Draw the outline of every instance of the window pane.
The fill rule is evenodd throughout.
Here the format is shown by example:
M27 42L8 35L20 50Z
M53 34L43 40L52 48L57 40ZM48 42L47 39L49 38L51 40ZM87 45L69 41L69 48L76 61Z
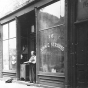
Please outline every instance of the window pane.
M61 27L52 28L51 31L51 51L50 49L51 53L51 58L50 62L52 62L48 65L50 65L51 72L58 72L63 73L64 71L64 51L65 41L64 43L65 39L64 41L65 34L64 36L64 30L63 26L59 26Z
M17 37L16 36L16 21L13 21L9 23L9 38Z
M53 29L44 30L40 32L40 39L41 37L40 42L40 64L41 62L40 67L40 71L47 72L56 73L60 72L58 73L64 73L64 51L65 41L64 43L65 39L64 41L65 34L64 36L64 30L63 26L59 26L61 27L51 28Z
M8 39L8 24L4 24L6 25L3 25L3 40Z
M50 30L43 30L45 31L41 31L40 34L40 61L39 59L40 63L40 67L39 65L40 69L40 71L46 72L50 72L49 66L48 65L50 61L51 56L50 53L51 53L50 50L50 39L51 41L49 34L50 36Z
M9 70L9 53L8 50L9 52L8 47L8 40L4 41L3 42L3 70Z
M61 0L61 1L56 2L39 10L38 21L39 19L39 25L38 23L39 27L40 30L48 28L54 26L59 25L64 23L65 9L65 0Z
M10 70L15 70L16 68L16 57L17 59L16 52L16 38L12 39L10 39L9 42L9 51L10 63Z

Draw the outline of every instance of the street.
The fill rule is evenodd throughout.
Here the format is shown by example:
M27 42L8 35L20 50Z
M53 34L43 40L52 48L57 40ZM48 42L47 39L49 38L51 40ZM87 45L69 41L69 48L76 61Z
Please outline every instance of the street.
M25 84L13 83L5 83L5 81L0 81L0 88L43 88L41 87L31 86L23 85Z

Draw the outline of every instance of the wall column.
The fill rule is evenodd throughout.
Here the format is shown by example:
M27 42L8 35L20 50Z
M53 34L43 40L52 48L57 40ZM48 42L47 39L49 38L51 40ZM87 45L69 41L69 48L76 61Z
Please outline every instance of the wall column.
M20 64L21 52L21 44L20 46L21 42L20 30L20 26L19 21L17 17L15 17L16 21L16 25L17 31L16 29L17 39L17 65L16 76L18 81L20 78Z

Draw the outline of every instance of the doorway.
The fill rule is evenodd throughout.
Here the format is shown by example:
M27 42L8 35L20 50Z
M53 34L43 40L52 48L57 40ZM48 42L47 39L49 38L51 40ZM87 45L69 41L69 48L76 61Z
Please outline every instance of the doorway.
M76 27L76 69L75 74L76 72L76 78L74 79L76 79L75 83L76 81L76 87L74 88L87 88L88 86L88 23L87 22L85 23L77 24Z
M20 29L20 41L21 39L20 43L21 49L20 50L21 54L20 63L20 80L30 81L30 70L29 72L30 67L29 64L24 64L24 62L29 61L29 59L31 56L31 51L35 51L36 53L36 37L35 22L35 13L36 12L32 11L19 17Z

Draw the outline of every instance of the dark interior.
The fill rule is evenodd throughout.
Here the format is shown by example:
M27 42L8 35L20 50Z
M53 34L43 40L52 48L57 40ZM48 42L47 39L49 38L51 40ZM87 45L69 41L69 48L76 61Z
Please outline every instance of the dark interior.
M22 57L21 60L21 64L24 62L29 60L30 56L30 52L32 51L36 51L36 35L35 31L36 33L35 26L35 15L34 11L30 11L32 12L26 14L19 17L20 24L21 36L21 53Z

